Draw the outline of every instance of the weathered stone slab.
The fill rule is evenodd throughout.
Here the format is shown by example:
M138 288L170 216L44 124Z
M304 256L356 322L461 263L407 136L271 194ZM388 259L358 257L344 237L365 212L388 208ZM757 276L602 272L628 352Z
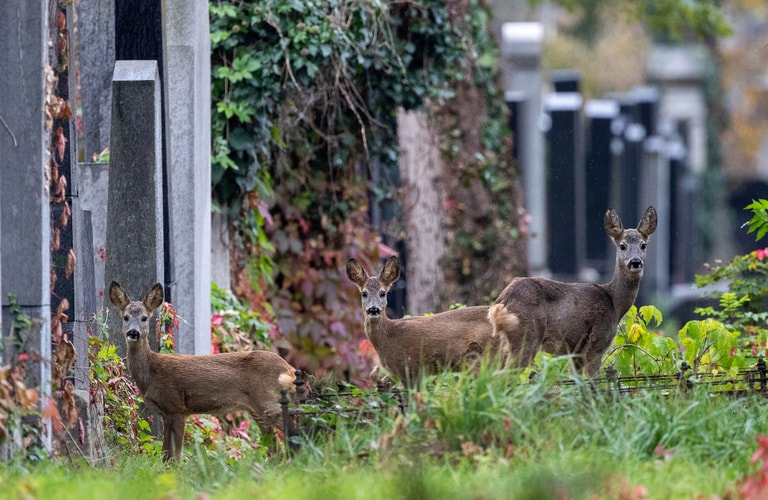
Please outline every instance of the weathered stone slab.
M135 296L142 294L154 283L163 281L164 273L163 228L161 93L156 61L116 61L113 79L113 95L108 208L107 212L105 294L108 294L109 283L114 279ZM111 341L125 352L125 342L120 333L119 314L109 314L108 324Z

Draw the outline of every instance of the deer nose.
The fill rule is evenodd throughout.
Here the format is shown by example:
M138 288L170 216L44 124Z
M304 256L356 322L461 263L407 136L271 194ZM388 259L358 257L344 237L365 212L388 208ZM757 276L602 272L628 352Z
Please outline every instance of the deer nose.
M638 258L634 258L629 261L628 266L629 270L641 270L643 267L643 261Z
M133 340L138 340L140 336L140 332L136 329L132 329L127 331L126 332L125 334L128 339Z
M370 316L377 316L381 314L381 309L378 307L373 306L375 307L369 307L366 311L366 313Z

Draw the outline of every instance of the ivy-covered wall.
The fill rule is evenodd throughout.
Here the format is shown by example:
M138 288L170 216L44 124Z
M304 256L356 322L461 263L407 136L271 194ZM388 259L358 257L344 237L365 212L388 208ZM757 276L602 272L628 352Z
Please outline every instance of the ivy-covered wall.
M334 371L355 377L368 367L357 345L364 339L358 293L341 272L346 259L353 256L376 268L382 237L390 243L408 235L374 233L370 217L372 205L398 202L396 109L425 109L440 131L438 139L448 162L447 207L452 225L444 264L448 286L437 292L444 302L482 303L492 299L509 278L524 271L515 168L507 160L510 139L505 124L504 108L495 85L496 49L488 29L490 16L481 1L378 2L347 0L268 0L245 2L211 2L211 37L213 48L213 174L215 203L234 220L237 262L236 292L275 325L271 335L289 340L294 347L292 361L315 372ZM372 162L380 164L378 181L371 182Z

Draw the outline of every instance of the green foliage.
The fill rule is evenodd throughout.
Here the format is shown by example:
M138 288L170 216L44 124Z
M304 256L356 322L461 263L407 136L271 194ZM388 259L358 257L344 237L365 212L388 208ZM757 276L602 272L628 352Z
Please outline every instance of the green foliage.
M213 352L232 352L257 349L269 350L271 343L270 331L275 327L270 323L271 317L271 306L265 302L265 311L258 311L251 309L249 305L241 301L229 290L220 287L216 283L212 283L211 305L212 309L212 338Z
M734 379L738 374L738 370L747 366L745 355L737 349L737 341L738 333L728 330L723 324L709 318L702 321L690 321L679 331L679 341L684 349L683 354L684 359L693 369L697 374L700 367L705 367L705 371L709 371L715 374L719 371L726 370Z
M671 338L649 328L652 323L658 328L663 320L661 312L653 306L643 306L639 309L633 305L623 319L614 342L614 348L609 352L605 363L615 368L620 376L627 376L661 374L669 374L674 373L678 370L679 356L676 342Z
M3 342L0 343L0 354L4 354L5 350L6 342L11 342L15 349L21 349L24 345L32 325L32 321L29 317L18 304L16 294L8 293L8 306L10 314L12 318L11 330L12 334L7 339L3 337Z
M664 41L678 42L685 38L691 36L700 39L729 36L733 30L725 18L717 0L701 0L694 2L686 0L644 0L639 2L638 9L641 18L651 31Z
M730 331L734 332L739 338L739 347L751 349L754 356L760 354L765 355L765 349L768 338L768 313L765 308L768 303L768 249L759 249L744 255L736 256L728 263L717 262L707 275L696 275L696 286L701 287L713 287L710 295L718 299L718 307L709 306L696 309L696 313L719 320ZM749 232L757 232L758 239L762 238L768 226L765 200L753 202L745 208L753 212L753 216L749 223ZM714 287L721 284L727 284L727 291Z
M175 309L171 303L167 302L163 302L156 320L156 326L155 330L157 335L159 350L160 353L172 353L176 352L175 337L175 333L179 327L180 319L177 314Z
M361 2L357 0L299 2L287 0L269 0L261 2L236 2L222 1L210 4L213 57L213 99L216 105L213 119L214 155L214 192L218 200L238 208L236 198L255 190L262 198L273 194L271 175L294 169L304 163L313 164L324 173L351 168L357 154L367 160L369 153L383 151L393 131L389 127L395 107L413 108L421 105L424 97L439 99L452 96L451 83L460 77L464 54L460 32L454 28L446 5L437 1L391 6L381 2Z
M439 105L454 96L457 83L472 74L477 77L477 84L492 88L488 79L495 57L487 31L488 17L483 8L470 8L467 16L444 2L395 3L324 0L305 2L272 0L256 2L211 2L213 114L213 185L215 201L235 217L237 259L244 265L234 285L239 296L256 309L269 300L274 310L263 318L276 324L280 333L298 347L303 369L346 372L350 377L367 367L355 346L363 337L355 290L339 271L348 255L376 262L381 236L371 231L368 201L371 192L377 203L389 204L395 197L397 164L395 110L421 107L426 100ZM379 172L376 184L367 182L369 165L375 162ZM487 140L500 143L498 126L482 133ZM474 56L482 72L467 72ZM489 184L500 185L491 175Z
M725 16L719 2L715 0L634 0L627 3L626 11L638 19L661 41L676 42L693 38L700 39L728 36L732 33L732 29ZM580 19L572 31L577 35L586 38L593 35L597 28L597 13L602 3L595 0L560 0L557 2L573 12L580 12ZM531 3L542 3L538 0Z
M161 446L159 441L155 441L149 421L141 415L140 406L142 400L134 383L127 377L124 365L114 346L105 339L92 334L89 338L89 347L88 358L90 367L89 380L92 396L95 402L104 402L104 438L109 445L127 450L159 455Z
M753 216L748 223L748 234L756 232L756 242L762 239L768 231L768 200L762 198L758 200L755 200L744 209L753 211Z

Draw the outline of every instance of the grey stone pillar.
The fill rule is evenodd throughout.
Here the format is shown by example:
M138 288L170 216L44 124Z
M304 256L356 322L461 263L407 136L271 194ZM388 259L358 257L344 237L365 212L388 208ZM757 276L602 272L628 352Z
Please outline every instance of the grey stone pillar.
M156 282L164 282L163 230L161 93L156 61L116 61L113 78L113 96L108 198L106 248L105 295L112 280L118 281L133 298L139 298ZM125 354L125 342L120 333L120 316L111 309L108 324L111 341Z
M535 275L545 271L547 250L546 241L547 226L546 211L546 195L543 147L543 136L540 125L541 115L541 47L544 31L542 23L503 23L502 28L502 72L504 77L507 102L519 102L519 114L518 123L519 137L514 137L519 159L519 168L522 173L525 198L525 207L531 218L529 225L528 259L531 270Z
M109 146L110 136L112 77L115 58L115 0L78 0L77 5L78 23L78 55L82 109L82 140L79 148L84 154L84 161L90 161L94 153L99 153Z
M706 49L701 45L665 46L656 45L651 49L648 61L648 80L659 86L660 94L658 113L659 119L676 124L681 128L683 139L688 148L688 167L693 174L700 174L705 170L707 162L707 137L706 124L707 110L703 88L704 72L708 57Z
M549 115L551 124L547 136L547 167L548 249L547 260L549 268L554 275L570 280L578 279L578 275L582 269L585 257L584 182L583 153L580 115L582 103L582 96L574 91L548 94L545 103L545 109ZM563 251L563 243L568 241L568 251Z
M602 274L609 275L613 272L613 263L612 252L608 251L611 244L606 238L602 223L605 212L610 208L612 159L611 144L612 135L611 128L613 121L619 116L619 106L615 100L604 99L600 100L588 100L585 104L584 111L587 123L585 146L586 230L586 256L587 264Z
M49 166L48 141L50 132L45 130L44 97L46 93L44 68L49 65L49 24L47 2L0 2L0 118L0 223L3 232L0 241L0 264L4 272L1 286L2 320L5 329L2 333L6 357L20 352L30 353L27 369L28 382L42 393L41 402L50 395L51 320L50 305L51 296L50 265L51 238L50 205L47 170ZM9 306L9 294L13 294L22 312L32 320L33 326L17 350L9 333L13 320ZM51 433L49 424L42 437L47 448L51 447Z
M163 3L164 11L165 76L168 170L170 206L169 239L174 282L170 283L173 304L182 321L176 337L177 349L181 353L197 354L210 353L211 235L211 220L210 109L210 53L208 5L207 0L170 0Z

